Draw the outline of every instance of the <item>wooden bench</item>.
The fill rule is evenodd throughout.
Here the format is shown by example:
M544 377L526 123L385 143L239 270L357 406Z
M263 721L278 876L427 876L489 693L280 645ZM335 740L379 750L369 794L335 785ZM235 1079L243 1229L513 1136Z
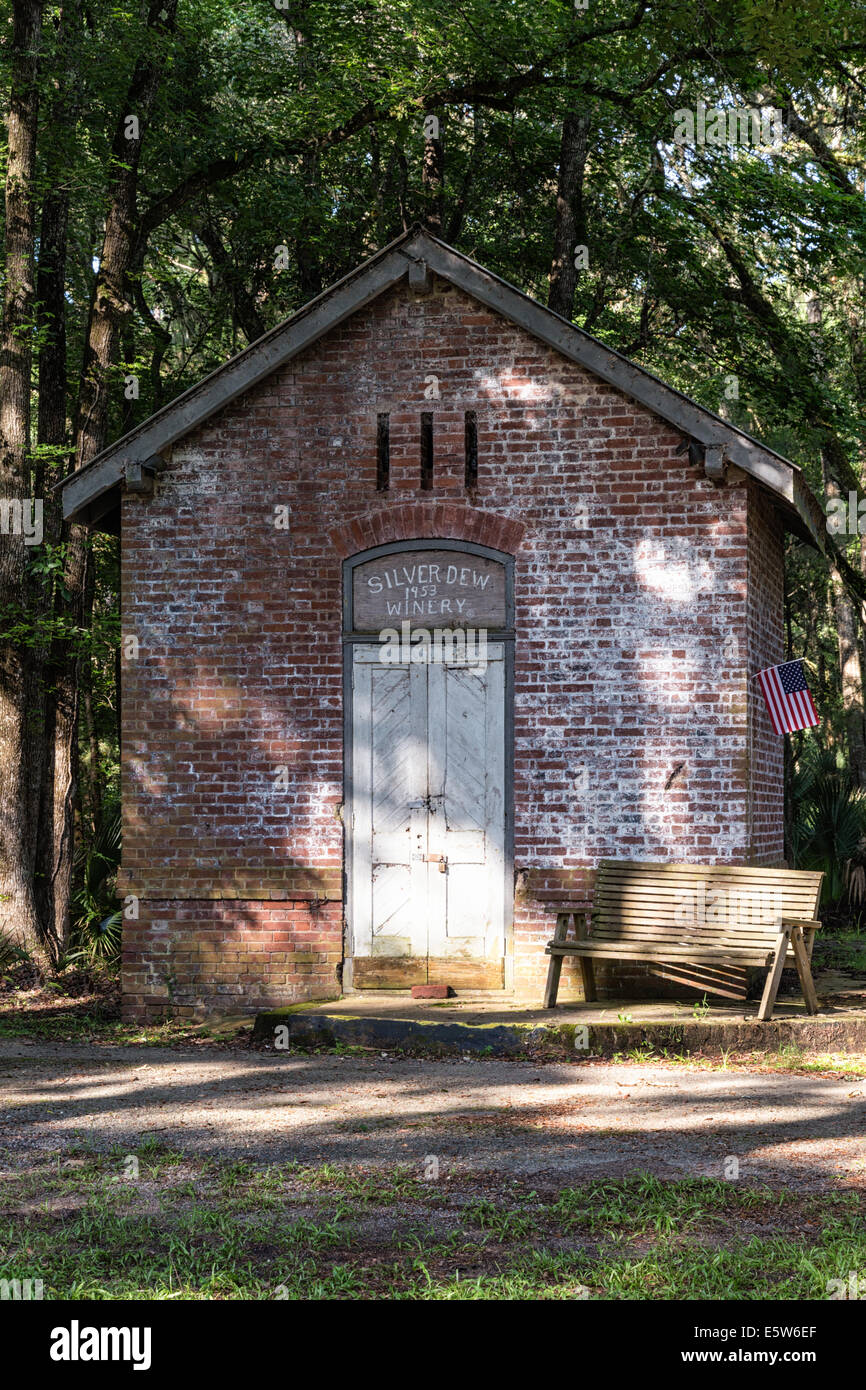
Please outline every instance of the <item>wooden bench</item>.
M823 873L796 870L603 860L598 867L592 908L558 903L555 934L545 951L551 956L543 1007L555 1007L563 959L569 955L579 959L586 1001L596 1000L593 959L611 959L690 964L758 966L768 969L758 1019L770 1019L784 967L797 968L807 1012L817 1013L818 1003L811 972L811 959ZM569 938L570 919L574 919L575 937Z

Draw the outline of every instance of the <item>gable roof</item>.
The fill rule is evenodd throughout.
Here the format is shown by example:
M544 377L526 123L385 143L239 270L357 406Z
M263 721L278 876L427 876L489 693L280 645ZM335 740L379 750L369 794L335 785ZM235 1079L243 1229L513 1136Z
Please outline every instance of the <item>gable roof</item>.
M61 482L64 518L98 525L116 507L124 484L141 491L143 473L159 471L171 446L336 326L406 277L421 292L428 286L431 272L454 285L681 430L694 460L703 462L708 475L720 481L726 464L732 464L767 489L791 529L825 549L824 515L799 467L640 367L423 229L416 226L149 418Z

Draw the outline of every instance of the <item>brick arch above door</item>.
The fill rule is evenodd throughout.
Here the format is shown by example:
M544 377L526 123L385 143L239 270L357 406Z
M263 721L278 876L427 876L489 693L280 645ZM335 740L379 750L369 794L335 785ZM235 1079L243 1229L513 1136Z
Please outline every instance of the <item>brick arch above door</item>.
M329 538L340 555L345 558L364 550L402 540L447 538L481 545L515 555L521 546L526 530L525 525L513 519L467 506L440 502L409 502L404 504L390 503L329 531Z

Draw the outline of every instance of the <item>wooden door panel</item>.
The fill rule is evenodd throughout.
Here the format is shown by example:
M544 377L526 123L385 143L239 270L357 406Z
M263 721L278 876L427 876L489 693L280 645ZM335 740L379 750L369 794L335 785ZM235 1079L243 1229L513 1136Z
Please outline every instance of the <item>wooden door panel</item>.
M436 961L437 978L448 959L474 979L500 979L504 944L505 835L504 816L504 649L497 643L489 647L486 669L475 669L463 662L399 665L382 664L378 646L356 646L353 651L352 860L352 954L358 962L355 983L416 982L418 959ZM481 975L470 967L478 961Z
M484 669L455 662L429 668L429 759L431 796L430 849L443 855L448 869L431 886L429 953L432 957L475 958L503 955L504 794L504 655L501 643L490 648Z

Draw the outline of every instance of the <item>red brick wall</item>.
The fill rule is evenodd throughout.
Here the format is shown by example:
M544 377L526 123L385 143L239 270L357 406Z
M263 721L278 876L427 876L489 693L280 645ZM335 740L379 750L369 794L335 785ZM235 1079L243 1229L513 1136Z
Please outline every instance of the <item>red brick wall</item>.
M340 996L339 971L342 958L342 911L339 902L321 903L313 912L307 904L258 901L188 899L143 902L138 921L124 923L123 1002L125 1019L144 1021L167 1014L179 1017L195 1017L212 1012L247 1012L304 998L331 999Z
M175 1007L203 1009L333 994L342 866L341 556L398 537L465 538L515 552L515 864L522 884L515 910L515 982L520 993L537 998L546 963L542 951L552 923L536 896L558 889L574 897L600 855L735 862L750 856L745 664L718 676L716 652L732 633L745 651L771 641L772 622L746 594L749 575L758 580L761 547L779 544L741 486L717 489L688 463L678 432L519 330L439 281L433 296L416 298L404 287L381 297L178 446L153 498L123 500L124 633L139 639L138 655L124 661L124 890L141 898L141 922L127 934L126 1007L140 1016L166 1005L147 973L158 955L173 951ZM476 496L463 487L463 412L477 410L480 470ZM420 411L435 413L434 492L419 492ZM760 782L762 844L769 855L780 768L770 760ZM391 491L376 493L376 418L391 413ZM299 940L318 957L312 970L261 971L268 956L296 953ZM777 603L777 573L765 556L769 615ZM285 952L268 938L272 919L285 923ZM290 508L289 531L272 524L278 506Z

